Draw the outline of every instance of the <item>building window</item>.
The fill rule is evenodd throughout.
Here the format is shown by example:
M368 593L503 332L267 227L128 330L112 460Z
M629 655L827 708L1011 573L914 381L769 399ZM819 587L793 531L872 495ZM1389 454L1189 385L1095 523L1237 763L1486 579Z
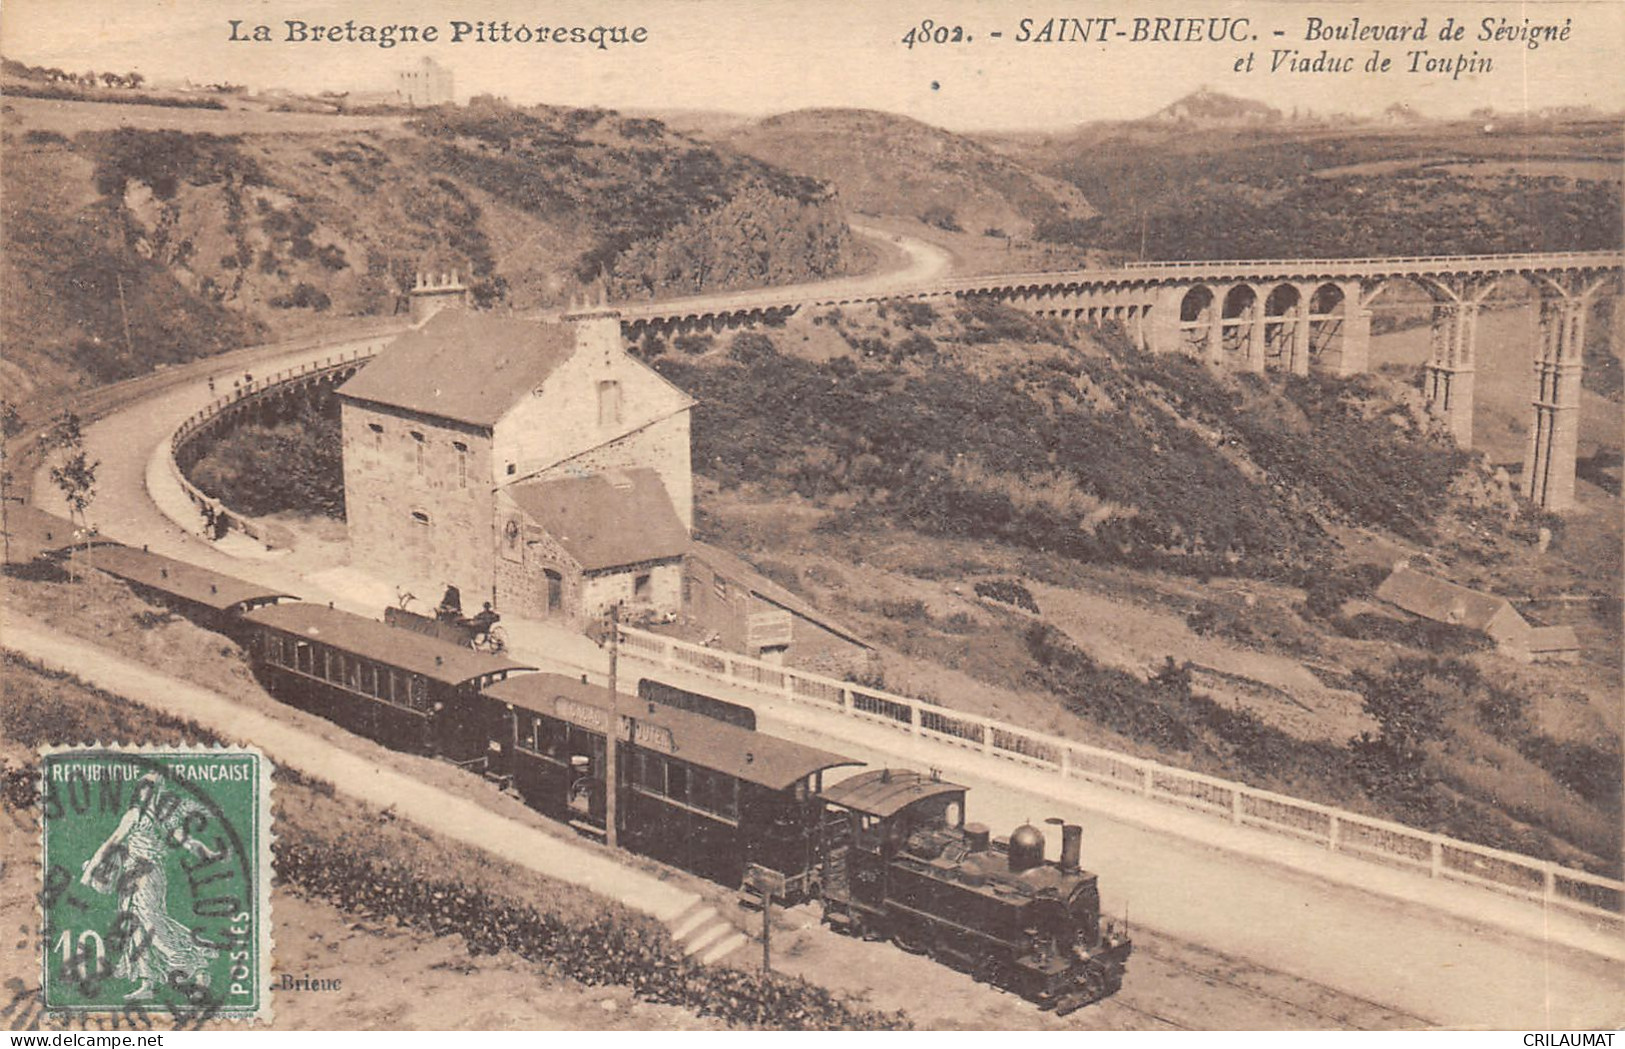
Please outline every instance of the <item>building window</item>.
M720 576L715 576L713 585L716 597L725 600L728 598L728 585L726 580Z
M430 524L430 517L426 512L419 510L415 510L410 513L412 518L415 523L426 527Z
M512 476L516 473L516 465L510 462L506 467L506 471L507 475Z
M375 450L382 450L384 429L382 425L377 423L369 423L368 427L373 436Z
M457 476L459 488L467 488L467 473L468 445L462 442L453 442L457 452Z
M598 382L598 422L601 427L619 424L621 420L620 384L614 380L603 380Z
M633 595L635 601L646 602L650 600L652 591L651 575L647 573L636 575L634 582Z
M415 471L421 476L425 470L425 438L422 433L413 431L411 435L414 441Z

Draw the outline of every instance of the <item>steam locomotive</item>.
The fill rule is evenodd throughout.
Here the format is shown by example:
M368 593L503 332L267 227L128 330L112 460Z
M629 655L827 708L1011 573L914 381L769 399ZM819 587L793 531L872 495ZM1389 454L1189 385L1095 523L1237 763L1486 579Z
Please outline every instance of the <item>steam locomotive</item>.
M860 936L890 937L902 950L929 955L986 981L1003 986L1063 1015L1118 991L1132 945L1127 933L1101 918L1097 876L1080 868L1082 827L1064 824L1060 860L1046 863L1044 833L1029 824L1017 828L1008 840L991 838L986 825L964 822L966 788L909 770L887 769L861 772L824 789L819 893L826 922Z
M77 564L98 569L242 644L270 693L395 749L442 758L506 784L533 806L590 833L602 833L608 816L609 742L613 738L618 838L640 851L738 887L750 872L767 872L784 902L815 901L830 926L939 959L1064 1014L1118 990L1132 945L1125 932L1102 920L1096 875L1080 870L1082 828L1064 825L1060 861L1046 862L1044 834L1033 826L1018 827L1006 841L964 818L967 788L910 770L879 768L825 781L828 771L863 763L757 731L752 709L644 678L635 698L575 680L327 606L291 601L283 593L142 550L106 543L75 554ZM27 555L61 553L73 531L67 522L29 511Z

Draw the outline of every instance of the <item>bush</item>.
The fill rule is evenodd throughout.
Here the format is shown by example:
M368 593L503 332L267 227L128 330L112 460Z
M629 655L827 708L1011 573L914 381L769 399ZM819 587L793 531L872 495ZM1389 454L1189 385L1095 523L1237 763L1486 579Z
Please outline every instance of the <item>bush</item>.
M329 309L332 300L325 292L305 282L298 282L290 294L272 297L269 301L270 305L277 308L308 308L318 311Z
M771 338L760 333L747 331L736 334L731 341L728 352L730 359L747 365L755 363L777 354L777 349Z
M1041 611L1029 589L1019 582L1014 580L998 579L979 581L975 584L974 591L977 596L1015 606L1036 614Z
M337 401L329 396L315 403L302 403L289 417L268 424L255 421L232 430L212 443L203 457L184 472L204 492L237 511L254 517L284 512L308 514L313 512L340 519L344 517L344 492L341 450L342 436Z
M952 210L943 205L930 205L919 214L920 221L928 225L950 232L962 232L963 230Z
M673 343L674 348L685 354L693 356L703 354L709 351L715 342L710 334L686 333L674 338Z

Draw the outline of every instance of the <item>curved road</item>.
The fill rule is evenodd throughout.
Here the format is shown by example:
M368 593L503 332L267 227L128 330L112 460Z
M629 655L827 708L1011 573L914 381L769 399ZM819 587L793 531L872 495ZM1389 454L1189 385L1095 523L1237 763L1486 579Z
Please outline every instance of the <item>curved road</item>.
M1063 813L1088 826L1090 865L1099 871L1111 911L1131 906L1133 920L1268 970L1295 974L1440 1026L1538 1029L1615 1026L1625 1017L1625 979L1616 932L1580 931L1605 946L1597 954L1574 950L1493 924L1457 918L1425 902L1431 894L1453 894L1487 913L1511 913L1514 927L1538 930L1542 917L1536 908L1470 889L1365 867L1308 874L1327 854L1303 860L1293 843L1243 834L1206 841L1196 823L1184 828L1177 814L1135 814L1131 800L1104 791L1098 809ZM102 462L100 485L88 516L107 536L374 617L389 595L360 587L337 570L298 554L273 558L241 536L217 545L187 534L157 507L143 483L156 447L211 396L201 379L141 399L87 427L86 449ZM942 762L941 752L913 754L907 738L872 730L852 740L853 725L810 719L807 712L763 703L765 721L777 732L851 752L874 763ZM982 788L972 796L980 818L1005 829L1022 819L1058 814L1041 790L1012 789L1002 775L997 789L969 764L952 775ZM512 624L514 651L602 674L603 654L584 638L538 624ZM938 248L903 238L909 265L856 281L872 291L942 275L948 259ZM254 368L259 375L335 354L341 346L277 354L268 350ZM1362 876L1387 896L1355 888L1342 879ZM47 478L38 477L35 490L40 497L55 494ZM1574 918L1553 914L1551 922L1574 924Z

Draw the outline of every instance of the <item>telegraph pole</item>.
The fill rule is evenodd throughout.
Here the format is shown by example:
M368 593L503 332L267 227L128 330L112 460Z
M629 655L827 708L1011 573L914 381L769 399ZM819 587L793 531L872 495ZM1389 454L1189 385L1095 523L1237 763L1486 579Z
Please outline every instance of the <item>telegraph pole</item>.
M608 683L610 708L606 735L605 792L606 844L612 848L617 847L617 811L618 807L617 750L620 733L620 717L618 711L618 689L617 685L619 630L619 601L610 608L610 631Z

